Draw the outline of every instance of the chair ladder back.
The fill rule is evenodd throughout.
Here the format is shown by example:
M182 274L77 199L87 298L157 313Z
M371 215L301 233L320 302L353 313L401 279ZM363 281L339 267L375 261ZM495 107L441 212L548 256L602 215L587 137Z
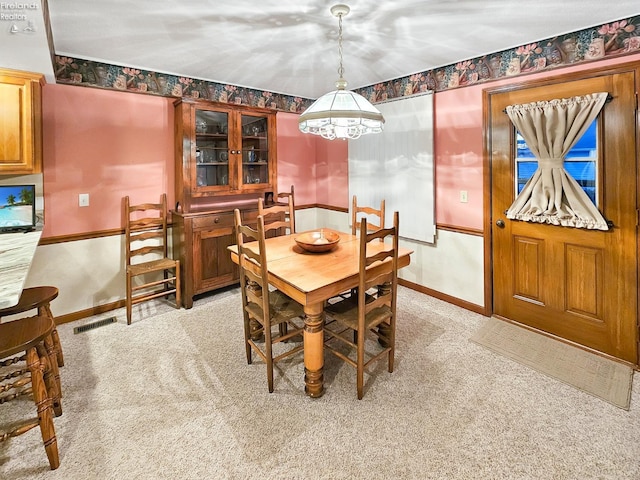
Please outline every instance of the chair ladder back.
M369 233L384 229L385 219L385 199L381 200L380 208L376 209L368 206L358 206L357 201L357 197L355 194L352 198L352 234L356 235L357 231L362 229L358 218L362 215L362 218L368 218L366 233ZM368 217L369 216L374 216L378 218L377 223L372 223Z
M399 216L398 212L394 212L394 227L383 229L362 235L360 239L360 251L358 300L360 307L360 321L364 326L364 317L371 311L383 305L387 305L394 311L397 288L398 253L398 224ZM367 255L367 245L376 240L384 241L384 237L391 236L393 240L391 248L386 248L376 253ZM372 298L366 296L366 291L377 285L386 284L391 286L389 290L378 288L378 294ZM361 232L367 232L367 219L362 217L360 227Z
M261 197L258 202L258 215L264 217L265 233L273 231L277 231L276 235L280 234L280 229L288 230L290 234L295 233L295 217L293 196L289 196L286 204L278 203L268 206L264 206L264 201Z
M153 253L155 253L163 257L168 257L167 232L167 209L166 194L162 193L161 199L161 203L147 203L135 205L131 205L129 196L125 196L125 208L126 264L131 266L133 257L139 257ZM142 217L134 215L138 212L143 212L144 216ZM152 240L156 242L152 244L148 243ZM150 216L153 212L157 212Z
M124 197L125 246L126 300L127 324L131 323L133 305L156 298L163 297L167 298L171 294L175 294L177 308L181 308L180 261L169 257L168 240L167 202L166 193L162 193L160 203L143 203L132 206L128 195ZM162 273L162 280L157 280L145 277L152 274L156 279Z
M266 254L264 228L264 220L262 216L257 216L257 229L243 225L239 209L234 209L234 217L237 237L238 257L242 295L244 308L248 308L251 302L261 306L264 315L267 319L269 314L268 277L266 266ZM256 246L257 241L258 253L251 248Z

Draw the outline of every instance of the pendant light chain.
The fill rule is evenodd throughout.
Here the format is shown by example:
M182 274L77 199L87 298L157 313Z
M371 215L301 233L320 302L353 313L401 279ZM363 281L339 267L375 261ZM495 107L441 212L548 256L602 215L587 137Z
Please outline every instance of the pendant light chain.
M300 115L298 124L300 132L319 135L328 140L339 139L356 139L363 135L383 132L384 117L367 99L355 92L347 90L347 82L343 77L344 73L343 58L343 32L342 17L347 15L350 10L348 6L343 4L338 4L331 7L331 14L339 20L338 40L339 66L338 70L339 78L335 83L336 89L320 97Z
M338 15L339 21L338 45L339 55L339 66L338 73L341 80L343 77L344 72L343 63L343 51L342 42L343 38L342 31L342 20L343 14Z

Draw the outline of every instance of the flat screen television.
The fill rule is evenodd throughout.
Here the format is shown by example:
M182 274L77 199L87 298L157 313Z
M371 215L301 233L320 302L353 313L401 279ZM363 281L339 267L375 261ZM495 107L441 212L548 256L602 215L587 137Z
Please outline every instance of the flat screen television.
M0 233L20 231L29 231L35 229L36 223L35 196L35 185L0 185Z

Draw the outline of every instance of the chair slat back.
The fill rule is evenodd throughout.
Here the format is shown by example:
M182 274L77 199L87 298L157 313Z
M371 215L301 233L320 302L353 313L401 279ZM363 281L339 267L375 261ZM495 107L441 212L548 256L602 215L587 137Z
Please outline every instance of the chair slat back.
M131 205L129 195L124 198L126 266L150 260L144 257L151 254L158 258L166 258L168 254L167 237L167 205L166 194L162 193L160 203L147 203Z
M264 218L265 233L274 232L276 236L286 234L291 234L295 233L295 211L293 195L289 195L286 204L277 203L269 206L264 206L264 201L261 197L258 202L258 215Z
M361 230L361 225L360 221L363 217L368 219L366 232L368 233L377 231L384 228L385 214L385 199L382 200L379 209L367 206L358 206L356 194L352 198L352 234L356 235L359 230ZM370 222L372 215L378 218L377 223Z
M360 326L364 327L365 315L374 309L386 306L390 308L393 315L395 315L395 309L397 290L398 256L399 242L399 213L394 211L394 227L380 229L370 233L361 234L360 238L359 279L358 295L359 311L359 320ZM367 252L367 246L376 241L383 241L387 237L392 237L391 245L385 244L384 249L375 253ZM378 287L385 284L385 288L378 288L377 295L372 298L366 295L366 291L375 286ZM368 232L368 227L366 218L361 218L360 232ZM377 250L381 247L377 245L368 250Z
M245 310L253 303L261 307L264 318L269 318L269 313L268 276L266 259L265 236L264 218L258 214L256 230L247 225L243 225L240 210L234 209L234 219L236 231L236 240L238 251L238 260L243 306Z

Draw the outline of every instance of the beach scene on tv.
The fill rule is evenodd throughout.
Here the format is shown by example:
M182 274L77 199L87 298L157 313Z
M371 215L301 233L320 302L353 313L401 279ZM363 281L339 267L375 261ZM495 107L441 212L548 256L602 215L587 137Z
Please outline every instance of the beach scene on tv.
M0 228L9 228L32 227L33 223L34 190L33 186L6 186L0 186Z

